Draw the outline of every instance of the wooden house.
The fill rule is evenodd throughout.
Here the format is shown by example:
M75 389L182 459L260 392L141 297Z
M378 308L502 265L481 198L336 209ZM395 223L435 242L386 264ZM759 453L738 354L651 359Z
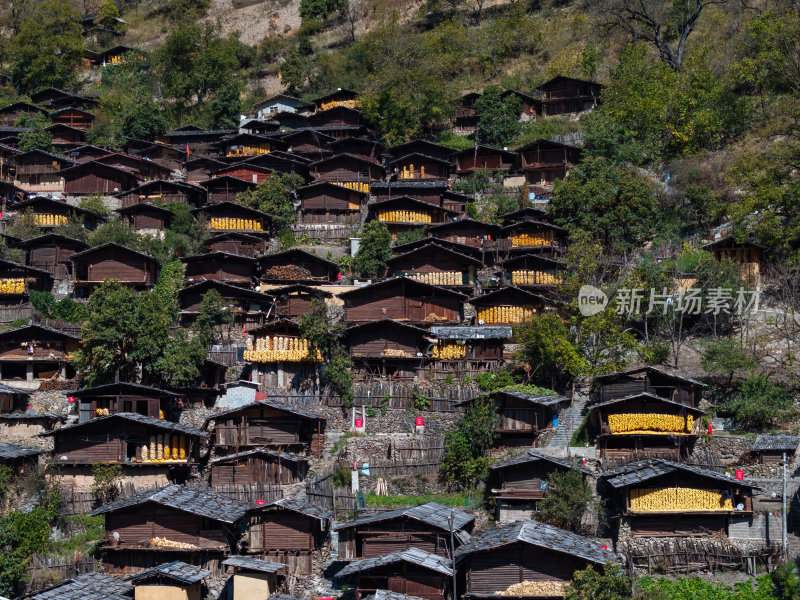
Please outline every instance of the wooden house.
M302 315L312 313L311 302L315 300L325 301L333 296L331 293L316 287L309 286L301 284L294 284L290 285L266 289L264 285L261 289L276 297L276 315L288 319L298 320Z
M434 224L440 224L451 221L455 215L450 211L417 199L407 196L399 196L393 198L374 203L369 206L369 213L368 220L374 219L386 223L387 227L391 233L394 240L399 233L413 229Z
M92 289L107 279L114 279L126 285L139 289L148 289L157 282L161 266L159 261L151 256L111 242L76 253L71 258L73 269L76 292L76 297L88 297Z
M439 286L470 289L475 285L477 271L482 267L482 261L431 241L425 245L395 256L386 261L387 269L387 276L407 277L414 280Z
M513 96L520 100L520 109L519 120L523 122L536 118L537 115L542 115L543 106L540 98L522 92L517 90L510 89L502 92L499 96L503 99Z
M450 158L455 150L451 147L432 142L428 140L418 138L407 142L390 147L386 150L390 163L406 156L417 155L429 157L452 164Z
M540 93L543 106L543 114L550 116L564 114L582 112L596 107L599 103L603 86L598 83L559 75L539 86L535 89Z
M624 537L709 537L726 536L731 523L753 519L753 485L718 472L660 459L651 459L637 462L604 472L601 477L607 485L611 509L620 517L618 535L621 542Z
M447 182L439 180L398 180L400 181L380 182L375 182L370 187L370 194L376 202L380 202L398 197L407 196L437 206L441 206L441 199L442 195L448 188Z
M601 402L631 396L635 394L644 392L661 397L692 407L698 407L702 397L703 389L708 386L700 382L654 366L645 366L624 371L595 377L592 387L594 401Z
M301 481L305 478L308 468L308 459L302 456L261 448L254 449L223 456L217 456L209 461L210 469L210 480L212 485L237 486L249 486L253 484L287 485Z
M752 447L752 452L757 456L759 464L782 464L785 458L787 465L793 462L797 449L800 444L800 436L784 435L758 435Z
M594 474L591 470L577 462L567 459L546 455L533 450L528 450L523 453L489 466L491 481L491 491L496 503L496 520L501 523L525 520L538 511L538 504L551 492L547 480L554 474L562 474L574 469L586 476Z
M208 180L211 178L211 173L216 170L225 166L226 162L213 158L201 156L187 160L182 167L186 174L186 182L195 185Z
M565 229L550 223L525 220L502 228L502 240L499 243L499 251L512 255L523 253L535 253L553 257L562 255L566 252L567 240L567 233Z
M4 126L13 127L21 116L35 117L39 115L46 117L48 115L48 111L34 104L26 102L15 102L0 109L0 126Z
M6 415L24 413L29 406L30 394L20 389L0 384L0 415Z
M270 232L272 219L269 215L263 212L237 204L234 201L215 201L192 211L196 215L206 216L208 229L213 233L226 232L243 232L253 235L257 235L262 237Z
M103 164L110 165L129 172L144 180L166 180L171 176L172 170L157 163L140 157L117 152L98 158L96 161Z
M136 55L131 54L136 50L134 48L124 45L117 45L99 52L93 53L90 59L90 64L96 68L104 67L108 65L116 65L125 63L128 58L132 58Z
M477 92L470 92L461 97L457 106L454 123L454 131L460 135L468 135L474 133L477 128L478 118L477 112L475 108L475 103L482 95Z
M538 437L544 432L558 426L558 418L562 408L566 407L569 403L569 399L559 396L535 396L524 392L501 390L489 393L488 399L495 404L497 415L496 438L493 444L493 448L500 450L508 448L523 448L538 447ZM460 404L468 404L478 400L470 399Z
M38 386L31 385L45 381L67 380L74 377L76 371L69 364L70 355L78 349L80 337L40 325L27 325L22 327L3 331L0 335L0 382L13 386L18 382L27 382L29 390Z
M336 138L312 129L301 129L282 136L281 140L287 144L287 151L316 160L318 160L331 153L327 146L329 142L334 141Z
M300 222L304 229L317 230L324 230L333 226L343 226L356 227L361 224L361 207L366 204L368 196L367 192L347 188L341 185L325 182L318 182L297 189L296 193L300 203Z
M503 261L502 266L503 275L506 283L515 286L526 288L556 288L563 284L566 273L566 266L562 261L537 254L520 254Z
M327 147L332 154L347 154L354 155L373 162L380 162L382 152L384 147L382 143L376 140L357 137L346 137L342 138L333 138L327 143Z
M84 423L100 417L122 413L133 413L155 419L160 419L175 422L179 420L181 408L181 399L179 395L172 392L147 386L124 382L118 382L81 389L71 395L77 399L78 405L79 422Z
M378 318L386 318L417 325L450 324L460 324L463 318L463 310L462 303L466 296L456 291L410 279L406 277L398 277L342 293L338 296L344 301L345 321L349 324L357 324L370 322Z
M450 174L451 164L449 160L436 158L418 152L410 154L391 160L387 163L392 177L398 180L447 180Z
M88 230L92 230L105 220L103 216L88 210L67 203L61 200L56 200L42 196L38 196L34 198L23 200L15 205L16 212L24 214L29 210L33 212L34 224L43 229L51 228L65 225L73 218L82 221L83 227Z
M93 483L92 466L97 463L117 464L122 466L125 483L129 483L135 487L162 485L172 482L183 482L188 478L192 467L199 461L199 448L209 434L204 431L136 413L120 412L39 434L53 437L54 464L58 480L64 485L83 491L89 491Z
M12 477L17 477L25 474L26 471L30 473L34 470L38 464L38 460L43 451L42 450L8 442L0 442L0 465L10 469Z
M613 399L594 404L591 409L589 422L598 433L596 441L600 458L612 461L628 461L646 458L684 459L689 455L698 436L701 432L701 421L704 411L648 392L638 392L626 397Z
M126 190L115 195L121 202L123 208L127 208L133 205L144 203L154 203L167 204L171 202L202 207L205 203L206 190L202 187L175 181L158 180L146 181L131 189Z
M447 190L440 195L440 204L443 209L448 210L455 214L458 219L464 219L466 216L466 203L472 201L472 197Z
M273 172L271 169L257 165L245 162L237 162L223 167L211 174L213 178L225 177L228 176L237 178L251 183L260 184L270 178Z
M205 156L217 158L225 155L223 142L221 145L222 140L238 134L238 130L234 129L216 130L204 130L195 126L189 125L171 131L155 138L155 142L187 150L187 158L193 156Z
M337 90L317 98L312 101L314 109L318 111L325 111L332 108L340 106L352 109L357 109L361 106L358 93L351 90L341 88L337 88Z
M498 238L502 229L497 225L468 219L464 219L434 226L429 228L429 235L434 238L459 244L472 246L492 252L496 247Z
M61 171L74 165L74 162L61 156L36 149L17 154L7 160L8 168L13 171L13 184L27 193L50 194L59 194L65 191L65 181Z
M136 174L121 168L99 162L99 159L84 162L60 171L60 175L64 178L64 191L67 196L100 195L112 195L135 187L140 179Z
M262 256L259 260L259 268L261 280L267 283L278 283L334 284L339 282L341 274L338 264L300 249L290 249L279 253Z
M540 223L546 223L550 222L546 209L533 206L526 206L526 207L503 214L498 217L501 221L502 226L506 227L524 221L530 221Z
M753 289L759 287L761 282L761 267L762 255L764 248L757 244L750 242L739 242L732 236L724 236L719 239L702 246L702 249L712 253L716 260L730 260L739 266L743 283Z
M284 112L294 113L306 108L308 105L298 98L281 93L266 99L254 105L254 109L256 112L256 117L260 120L265 120L275 113Z
M298 389L314 377L316 372L315 364L321 358L311 354L309 341L301 338L298 324L288 319L280 319L249 331L243 358L252 364L251 380L262 388L288 389Z
M511 327L501 326L431 326L430 337L435 340L431 350L431 356L434 360L434 370L437 379L447 378L448 375L473 375L478 372L489 372L498 369L504 360L504 342L512 337Z
M231 574L228 589L230 593L228 597L234 600L260 600L274 597L279 586L278 575L284 573L287 568L285 564L260 559L249 556L229 556L222 563Z
M76 107L67 107L54 111L49 116L52 124L62 124L86 131L92 127L95 117L93 113Z
M247 449L258 447L275 447L290 451L308 453L318 456L322 452L326 419L311 411L287 405L268 399L259 401L214 414L206 419L204 429L209 429L209 423L213 422L213 443L216 449L224 448Z
M206 252L223 252L257 258L266 252L267 248L267 242L263 237L259 237L243 233L232 231L213 235L206 240L205 245Z
M314 128L351 127L360 127L364 125L360 110L339 104L327 109L319 109L308 117L310 126ZM344 135L338 135L335 137L344 137Z
M146 203L140 203L118 209L116 211L124 222L128 224L135 231L152 235L160 235L164 230L168 228L173 216L173 212L156 204Z
M72 99L77 97L73 93L52 87L47 87L30 94L31 101L35 104L43 107L50 108L55 104L60 104L64 101L72 101Z
M328 538L328 526L333 517L333 513L321 507L292 498L284 498L265 505L252 508L249 513L249 524L246 534L247 552L263 558L285 564L288 572L297 575L309 575L314 573L314 557L324 546Z
M412 325L387 319L380 319L349 327L345 333L353 363L353 375L358 380L387 379L391 381L405 380L409 381L418 379L426 364L425 353L430 344L426 339L426 330Z
M449 559L414 547L375 557L352 562L338 572L337 577L352 581L355 588L355 600L361 600L382 589L397 593L412 595L427 600L448 600L452 598L453 562Z
M544 312L551 304L545 297L513 286L506 286L479 296L473 297L469 301L476 309L475 323L479 325L490 325L494 324L509 325L519 325L535 314Z
M77 163L87 162L107 155L113 151L106 148L87 144L85 144L71 149L66 152L66 155L72 160Z
M188 284L211 280L249 288L253 283L256 272L257 260L249 257L221 252L214 252L180 258L185 266L185 276Z
M52 136L52 145L63 152L73 148L85 145L86 133L83 129L60 123L55 123L43 129Z
M310 127L309 119L307 114L303 114L296 112L290 112L282 111L271 115L266 123L280 132L291 131Z
M307 166L311 161L298 154L276 150L267 154L262 154L241 159L225 159L229 161L232 160L243 167L251 166L279 173L295 173L307 180L309 179L308 170Z
M185 326L193 323L200 311L204 295L212 290L216 291L226 303L233 318L232 328L239 330L243 328L248 330L263 325L275 300L273 296L248 289L239 285L233 285L217 280L206 280L188 286L181 290L178 297L180 308L181 323Z
M469 539L474 527L475 517L469 513L433 502L430 502L411 507L392 510L365 516L350 522L335 524L333 530L338 532L339 540L339 559L345 561L360 559L376 558L391 553L414 548L443 557L452 558L451 534L454 538L456 550Z
M239 530L249 507L247 503L208 491L192 489L179 485L171 485L126 497L95 509L91 515L104 515L106 536L101 543L101 553L107 573L131 574L155 567L167 560L180 560L211 571L216 576L223 575L222 561L237 550Z
M582 150L578 147L545 139L539 139L528 143L518 149L521 160L521 167L527 182L532 185L552 185L556 179L564 179L572 167L581 161Z
M456 563L459 574L459 588L463 593L463 598L474 599L500 595L508 595L516 597L563 597L563 587L572 580L575 572L591 566L601 567L606 563L616 563L616 557L598 543L577 534L537 521L525 520L481 530L456 551ZM525 591L516 593L512 586L526 582Z
M12 307L26 301L31 290L51 292L53 284L53 275L44 270L0 258L0 307Z
M167 145L152 142L149 146L138 151L137 154L144 159L156 164L163 168L169 169L172 172L181 170L187 158L185 150Z
M229 175L218 176L220 177L213 176L207 180L198 182L197 185L205 189L207 204L228 203L232 204L236 202L237 197L240 193L254 189L258 184L254 182Z
M66 416L47 412L36 412L30 409L29 404L30 395L18 386L30 387L24 382L11 381L9 386L0 384L0 439L6 442L15 442L25 444L30 444L32 438L49 431L66 420Z
M309 169L311 176L317 181L331 182L347 188L362 192L369 192L369 187L371 183L383 180L385 173L384 167L378 163L367 160L355 155L343 154L338 154L310 164Z
M278 149L286 149L287 145L284 141L273 137L264 136L247 133L240 133L223 139L218 143L220 148L220 155L229 158L237 157L238 158L250 157L269 153L273 150Z
M152 599L165 600L202 600L206 597L207 591L204 580L211 575L211 571L176 560L140 572L125 579L134 586L134 600L148 600Z
M455 152L452 156L455 162L455 173L462 176L468 175L479 169L487 169L493 171L498 171L509 172L518 168L519 164L519 154L502 149L480 144L475 147Z

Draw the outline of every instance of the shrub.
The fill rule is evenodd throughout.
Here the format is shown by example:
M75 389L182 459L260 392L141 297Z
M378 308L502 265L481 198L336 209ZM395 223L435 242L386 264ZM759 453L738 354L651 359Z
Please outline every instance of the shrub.
M756 376L748 379L743 383L738 392L728 404L726 408L732 412L738 426L743 429L760 431L779 421L783 421L792 418L796 413L794 399L783 385L773 383L763 376Z
M549 493L540 504L537 518L541 521L569 531L576 532L581 531L583 518L589 508L598 507L598 502L594 500L590 486L585 480L583 474L576 469L571 469L563 473L553 473L548 477L547 482L550 489Z

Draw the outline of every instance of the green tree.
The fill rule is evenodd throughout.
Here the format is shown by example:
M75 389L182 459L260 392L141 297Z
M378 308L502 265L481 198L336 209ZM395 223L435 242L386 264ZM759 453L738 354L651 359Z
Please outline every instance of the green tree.
M581 355L573 340L568 327L558 315L553 313L544 313L535 315L517 327L514 333L515 339L520 345L518 360L531 366L531 379L553 387L557 387L576 377L580 376L588 370L589 366L586 359Z
M565 587L564 600L627 600L633 597L633 579L628 575L617 565L608 562L602 568L591 566L574 573L572 581Z
M343 330L343 324L332 324L329 317L327 307L323 301L316 299L311 301L311 312L301 316L299 323L299 329L301 338L309 341L310 349L310 356L321 356L322 364L320 371L324 383L328 384L342 399L346 406L352 406L353 400L353 363L347 350L341 345L340 340Z
M460 419L455 431L445 432L445 451L442 458L440 470L442 477L451 484L464 488L471 487L479 480L487 479L488 473L488 464L487 453L496 439L497 416L495 404L484 397L471 402Z
M110 214L110 210L101 195L90 195L80 199L78 206L82 209L90 211L103 216Z
M599 510L599 504L593 497L591 488L581 472L576 468L560 473L554 472L547 479L549 493L540 503L536 518L545 523L573 532L583 532L584 528L582 522L589 509Z
M747 431L761 431L774 423L788 420L797 414L794 399L783 385L770 382L765 376L756 376L748 379L743 383L739 390L725 406L733 415L739 427Z
M391 235L385 223L378 221L371 221L364 224L360 234L360 244L353 261L354 270L365 276L373 277L379 275L386 268L386 262L391 256Z
M19 136L19 148L22 152L33 150L42 150L48 152L53 152L53 135L44 129L50 125L48 118L38 114L34 116L22 115L16 122L16 126L21 127L29 128L30 131L21 132Z
M116 4L113 0L101 0L98 9L95 21L102 26L112 28L117 25L117 20L120 16L119 10Z
M217 290L211 289L203 295L197 316L193 325L194 330L198 336L205 340L207 344L217 343L220 337L219 333L223 327L231 328L234 324L234 315L229 307L229 303L221 296Z
M93 481L91 491L97 505L102 505L113 501L119 498L122 493L121 485L124 473L121 465L117 464L101 463L94 463L91 468Z
M36 217L32 208L26 208L22 214L18 214L13 223L6 231L11 235L24 240L30 239L42 235L42 230L36 223Z
M659 212L648 183L631 169L611 162L604 158L588 158L572 170L567 179L557 181L554 187L553 198L548 211L556 223L572 231L577 230L587 232L603 241L605 245L623 251L637 247L653 236L658 222Z
M323 21L327 20L330 16L342 10L346 5L347 0L301 0L299 8L301 19L305 20L316 19Z
M242 114L241 91L240 85L235 81L231 81L223 86L217 93L210 106L210 116L212 127L219 129L226 129L237 128L239 124L240 116Z
M485 88L481 96L475 103L475 107L478 117L476 137L478 143L499 147L507 146L519 135L521 128L519 121L521 110L521 100L514 94L509 94L504 97L502 88L493 85Z
M294 190L303 185L305 181L298 173L282 173L272 172L270 177L254 188L237 194L237 203L269 214L276 229L282 229L297 222L297 213L294 208L293 197Z
M12 41L13 54L10 74L15 88L21 93L30 93L50 86L58 88L70 87L75 81L77 70L83 51L83 41L81 33L80 14L72 8L69 0L46 0L34 6Z
M287 92L291 94L297 94L305 87L311 68L311 64L309 58L303 54L298 49L294 49L286 55L284 62L280 66L281 83L287 87Z
M757 366L757 361L740 343L733 339L725 337L710 340L704 347L701 356L701 367L708 373L726 377L728 388L732 383L735 372L749 372Z

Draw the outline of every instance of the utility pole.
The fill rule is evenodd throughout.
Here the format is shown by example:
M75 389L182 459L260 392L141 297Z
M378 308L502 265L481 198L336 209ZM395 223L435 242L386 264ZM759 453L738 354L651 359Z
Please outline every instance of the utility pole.
M457 600L457 582L456 563L454 543L454 529L455 509L451 507L451 512L448 521L450 533L450 545L452 569L452 600Z
M788 557L787 540L787 517L786 494L786 469L787 455L785 451L783 452L782 469L782 547L784 559L785 561Z

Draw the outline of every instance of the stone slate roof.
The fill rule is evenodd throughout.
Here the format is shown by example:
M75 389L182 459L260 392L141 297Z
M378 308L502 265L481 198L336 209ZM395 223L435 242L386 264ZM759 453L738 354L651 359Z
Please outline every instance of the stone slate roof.
M238 407L212 414L205 420L204 429L209 422L218 420L222 417L225 417L256 406L266 406L301 416L309 419L318 420L325 420L325 418L315 412L286 404L269 399L264 399Z
M282 460L294 462L308 462L308 458L302 456L270 450L266 448L256 448L254 449L240 452L224 456L220 456L216 457L209 462L212 464L216 464L224 461L233 460L238 458L258 455L279 457Z
M188 585L200 582L211 574L211 571L179 561L162 564L157 567L143 571L125 579L134 582L148 579L158 576L166 577Z
M32 420L45 419L55 421L59 420L63 421L67 419L66 415L61 415L49 412L41 413L31 411L29 412L0 413L0 420Z
M59 429L39 434L39 436L49 436L54 434L86 427L105 420L114 419L121 419L142 424L161 429L198 437L207 437L210 433L195 428L135 413L120 412L115 414L99 417L86 422L63 427Z
M334 526L334 530L338 530L403 517L411 518L436 527L445 531L449 531L449 520L452 510L454 510L454 531L461 531L475 520L474 516L459 509L450 507L434 502L428 502L417 506L399 509L366 516L360 519L346 523L342 523Z
M649 392L639 392L620 398L613 399L598 403L592 405L592 411L596 408L612 405L630 400L636 398L641 398L659 401L668 404L686 409L688 412L699 415L705 414L705 411L657 395Z
M250 506L249 504L211 492L192 489L179 485L170 485L154 491L149 491L118 500L100 507L91 512L92 516L104 514L150 502L221 522L234 523L244 516Z
M757 486L738 481L717 472L689 465L681 464L662 459L649 459L636 462L604 472L601 476L614 488L623 488L677 471L681 471L722 482L729 485L751 488L759 488Z
M295 596L284 594L271 594L266 600L304 600L304 597L300 596Z
M284 498L279 500L272 502L261 508L267 508L275 506L280 507L286 510L294 512L323 521L333 518L333 512L305 502L296 498Z
M355 561L346 566L337 575L344 577L400 562L406 562L448 576L453 576L452 563L450 559L414 547L395 552L378 557Z
M646 366L608 374L595 377L594 380L596 382L611 378L620 376L637 374L643 372L650 371L675 379L705 388L709 386L701 382L661 368L653 366Z
M479 531L464 545L457 549L456 554L457 561L461 561L466 557L474 553L488 551L518 542L522 542L544 549L582 558L590 562L601 564L608 562L615 562L615 556L610 552L602 548L600 544L574 533L546 524L530 520L526 520Z
M780 435L758 435L754 443L753 448L753 452L768 451L781 451L794 452L800 444L800 436Z
M496 391L474 397L470 399L460 401L456 403L456 406L469 404L474 401L480 398L485 398L499 395L503 395L511 397L533 404L541 406L554 406L560 404L569 403L569 399L561 396L534 396L523 392L502 390L496 390Z
M226 566L231 566L267 573L277 573L286 568L285 564L275 562L267 560L263 560L248 556L229 556L222 564Z
M9 394L22 396L29 397L30 394L22 390L0 384L0 394Z
M76 577L41 591L29 595L30 600L131 600L133 596L133 585L112 576L95 572L91 572Z
M0 442L0 459L13 459L37 456L42 453L42 450L30 448L22 445L6 442Z
M362 598L362 600L422 600L418 597L385 590L377 590L374 594Z
M528 450L528 451L504 461L492 464L489 468L491 470L497 470L528 463L540 461L548 462L568 469L577 469L582 472L594 476L594 472L579 463L573 462L567 459L560 458L539 453L534 450Z

